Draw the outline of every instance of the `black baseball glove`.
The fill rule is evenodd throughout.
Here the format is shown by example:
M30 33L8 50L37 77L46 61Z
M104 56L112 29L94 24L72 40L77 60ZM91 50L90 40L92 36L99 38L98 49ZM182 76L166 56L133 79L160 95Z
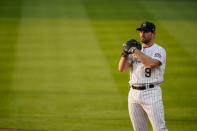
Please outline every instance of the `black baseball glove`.
M142 47L140 43L134 39L132 39L128 41L124 44L123 45L123 50L121 56L125 57L128 56L128 55L133 53L132 49L134 49L138 48L136 49L141 50Z

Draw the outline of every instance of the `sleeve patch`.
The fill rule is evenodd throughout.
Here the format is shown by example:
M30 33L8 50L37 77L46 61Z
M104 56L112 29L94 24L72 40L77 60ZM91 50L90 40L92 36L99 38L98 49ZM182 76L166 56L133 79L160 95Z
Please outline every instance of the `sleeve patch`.
M155 53L154 57L162 58L160 57L162 56L158 53Z

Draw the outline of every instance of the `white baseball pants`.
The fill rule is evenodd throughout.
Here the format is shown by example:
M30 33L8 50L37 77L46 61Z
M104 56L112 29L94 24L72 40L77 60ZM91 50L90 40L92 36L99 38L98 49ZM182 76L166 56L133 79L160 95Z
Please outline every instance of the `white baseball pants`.
M148 119L148 117L150 121L153 129L155 131L167 131L167 129L165 125L164 115L164 111L162 99L162 94L161 89L160 87L156 85L154 88L152 88L144 90L138 90L130 88L129 96L128 97L128 106L130 118L132 122L133 127L135 131L147 131L148 129L147 125Z

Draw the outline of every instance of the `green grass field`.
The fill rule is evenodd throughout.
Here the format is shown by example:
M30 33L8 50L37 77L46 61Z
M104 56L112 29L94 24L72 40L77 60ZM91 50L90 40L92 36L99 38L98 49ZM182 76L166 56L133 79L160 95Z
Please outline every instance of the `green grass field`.
M129 79L129 72L121 73L118 70L118 64L122 48L122 43L131 38L139 39L138 33L135 29L143 22L147 20L156 23L156 28L157 32L155 42L159 44L165 48L167 52L167 62L165 76L165 81L162 85L166 124L170 131L193 131L197 129L197 55L196 37L197 21L197 2L193 0L152 0L150 1L140 0L35 0L0 0L0 99L0 128L24 129L54 131L132 131L132 126L129 117L127 107L127 98L129 87L127 83ZM149 130L153 130L152 129L149 123Z

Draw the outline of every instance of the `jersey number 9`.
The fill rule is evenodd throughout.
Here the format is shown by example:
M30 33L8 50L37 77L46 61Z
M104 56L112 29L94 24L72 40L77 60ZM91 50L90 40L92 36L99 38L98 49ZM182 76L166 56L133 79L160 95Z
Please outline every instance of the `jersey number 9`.
M151 68L145 68L145 76L147 77L151 77Z

